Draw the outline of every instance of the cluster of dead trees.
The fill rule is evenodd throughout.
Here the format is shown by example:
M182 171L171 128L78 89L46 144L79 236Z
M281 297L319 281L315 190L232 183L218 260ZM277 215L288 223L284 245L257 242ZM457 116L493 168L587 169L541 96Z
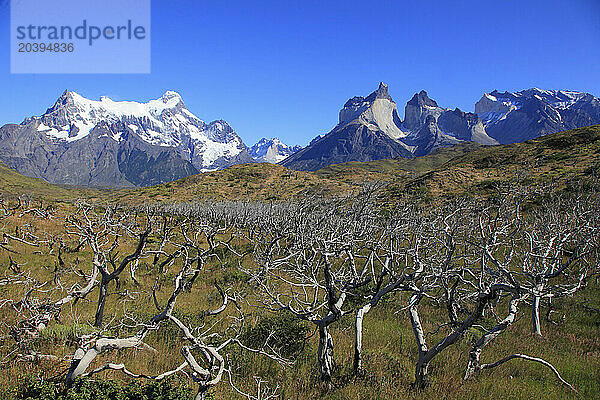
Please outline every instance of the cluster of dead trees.
M550 321L553 303L573 294L598 274L600 226L598 198L594 195L562 194L546 190L508 188L485 200L461 199L428 206L407 203L392 209L381 209L376 193L367 191L356 198L317 203L305 202L259 210L254 225L245 228L248 240L255 243L254 268L245 270L262 294L261 304L274 312L286 312L315 325L319 338L317 357L321 379L330 384L334 362L334 342L329 328L345 316L352 315L355 319L354 371L358 375L363 374L363 329L366 314L385 299L395 296L412 327L416 348L414 388L424 388L429 384L428 367L437 356L475 331L480 335L471 345L464 375L465 380L471 378L483 369L490 369L516 358L540 363L548 367L562 383L573 389L548 361L529 355L515 353L490 363L483 363L480 358L487 345L505 335L519 312L526 311L531 317L532 334L541 336L540 312L543 306ZM422 303L442 310L434 316L421 314ZM426 333L424 323L434 327L433 332ZM432 343L427 343L430 336L438 338Z
M13 236L5 233L4 247L9 253L10 267L0 282L7 294L0 304L4 312L2 366L7 367L16 362L45 360L59 362L66 360L52 353L42 353L36 350L41 334L53 323L66 319L77 329L74 352L68 357L69 365L63 376L68 386L77 377L89 377L108 370L119 371L129 377L150 380L161 380L178 373L184 374L198 384L198 399L205 398L207 391L222 381L224 374L228 374L233 387L241 393L245 393L233 385L230 368L227 364L227 356L233 347L265 356L285 365L288 361L269 351L268 345L252 349L239 340L245 325L245 317L233 292L214 284L220 303L214 309L196 310L202 320L192 325L177 316L177 300L185 293L193 297L192 288L208 262L219 262L219 256L226 252L232 239L230 222L214 208L180 207L176 209L155 209L126 210L111 206L97 207L81 202L59 224L59 228L55 233L41 232L36 225L38 217L26 222L21 219L26 214L37 214L29 210L19 212L21 204L5 208L4 220L16 219L21 223ZM178 366L153 375L131 371L124 362L105 362L98 364L97 360L111 354L116 358L123 355L123 350L157 352L145 340L171 324L178 333L171 336L174 343L180 343L181 362ZM49 280L25 270L27 263L19 265L12 261L12 255L26 261L33 252L30 247L43 250L56 259L53 277ZM135 276L142 262L147 270L155 271L154 284L144 287ZM259 398L273 398L273 392L261 378L257 381ZM146 320L140 320L135 311L149 306L155 308L154 314ZM93 317L88 319L80 309L91 303L95 306ZM132 289L122 288L125 273L134 284ZM64 260L67 253L80 254L71 265ZM48 214L43 219L59 217Z
M554 304L584 288L599 272L600 207L596 194L507 188L486 199L459 199L424 205L407 202L388 207L372 186L357 195L338 199L306 199L275 204L251 202L200 202L134 209L76 203L68 215L25 201L1 202L2 248L9 263L1 270L2 366L21 361L65 362L63 355L39 351L37 343L43 331L56 321L69 318L74 327L87 327L77 333L63 378L69 383L74 379L113 370L134 378L156 380L183 373L197 383L199 400L227 374L232 388L248 398L274 398L277 393L261 378L256 378L258 395L249 395L234 385L229 355L233 349L255 353L284 365L290 364L266 341L260 346L250 346L242 340L249 310L256 308L289 315L313 325L318 335L317 363L321 380L332 386L335 350L331 328L344 317L355 320L354 371L360 377L368 367L363 360L363 335L368 313L385 299L394 299L395 311L404 314L415 335L415 389L429 385L428 367L439 354L477 332L470 345L464 379L472 378L482 369L490 369L516 358L540 363L548 367L562 383L574 389L547 360L515 352L488 363L480 360L487 345L510 334L510 327L522 312L530 316L532 335L543 336L541 318L551 321ZM184 321L176 312L178 297L206 295L193 291L207 265L224 265L224 258L247 277L247 293L242 297L231 288L213 285L220 304L201 313L201 322ZM148 340L169 325L179 333L172 338L180 347L181 364L153 375L133 371L117 359L124 353L116 350L154 351ZM55 264L50 277L37 276L28 265L28 257L37 253L49 255ZM141 321L132 310L151 306L155 310L150 318ZM153 273L152 284L142 284L138 275L141 266ZM44 229L38 222L58 224L58 229ZM93 315L78 310L93 304ZM422 309L437 309L433 316Z

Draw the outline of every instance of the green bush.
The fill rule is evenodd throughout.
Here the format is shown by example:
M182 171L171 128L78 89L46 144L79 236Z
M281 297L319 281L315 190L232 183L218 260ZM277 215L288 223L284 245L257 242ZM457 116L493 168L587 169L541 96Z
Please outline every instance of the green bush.
M60 384L56 384L37 378L27 378L18 390L16 399L21 400L125 400L190 400L194 398L193 391L178 384L176 380L167 380L142 384L137 381L126 383L113 380L103 380L77 379L70 388L65 388Z
M248 281L248 275L242 271L235 267L230 267L224 271L220 279L219 278L219 283L224 286L228 286L233 283L244 282Z
M304 322L299 320L294 316L288 313L283 313L263 318L253 327L246 330L242 336L242 342L247 345L254 348L260 348L264 345L265 341L269 338L268 344L285 358L294 358L298 357L304 348L305 340L310 330Z
M55 323L57 324L52 324L46 329L41 332L40 337L40 342L50 344L61 344L74 343L78 336L82 334L88 334L93 332L93 328L87 325L80 324L80 325L65 324Z

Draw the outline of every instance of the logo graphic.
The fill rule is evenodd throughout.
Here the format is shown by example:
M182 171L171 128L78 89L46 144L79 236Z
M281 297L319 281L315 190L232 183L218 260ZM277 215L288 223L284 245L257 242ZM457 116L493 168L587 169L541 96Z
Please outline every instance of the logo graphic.
M77 0L11 0L11 73L150 73L150 0Z

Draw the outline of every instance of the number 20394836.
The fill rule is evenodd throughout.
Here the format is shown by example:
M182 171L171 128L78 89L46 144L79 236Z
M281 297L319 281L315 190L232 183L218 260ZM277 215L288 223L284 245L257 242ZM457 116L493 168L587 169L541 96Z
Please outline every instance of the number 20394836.
M18 45L18 52L22 53L27 52L35 52L33 53L42 52L53 52L64 53L68 52L72 53L74 50L74 44L62 42L63 43L39 43L20 42Z

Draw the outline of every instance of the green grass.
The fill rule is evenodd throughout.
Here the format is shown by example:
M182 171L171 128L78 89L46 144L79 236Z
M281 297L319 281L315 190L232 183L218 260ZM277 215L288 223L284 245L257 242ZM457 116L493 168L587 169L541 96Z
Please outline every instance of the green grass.
M281 387L282 399L415 399L419 398L518 399L597 398L600 391L600 316L582 305L600 308L600 288L592 281L591 286L574 297L555 304L557 315L567 314L566 323L556 326L544 322L542 340L532 337L525 308L516 323L483 352L482 361L489 362L515 352L541 357L553 362L565 379L578 388L578 395L565 390L547 368L520 360L514 360L491 371L485 371L471 381L462 382L469 339L443 353L431 365L432 387L421 393L411 391L416 353L411 328L398 300L391 299L369 313L365 321L364 349L366 377L354 378L351 373L353 336L351 315L346 317L332 328L337 366L334 377L335 388L329 392L319 383L315 358L318 338L310 336L293 367L283 369L262 357L240 353L237 357L242 384L249 388L254 374L260 374ZM42 180L24 177L0 164L0 192L6 195L29 194L57 207L57 218L35 222L29 214L21 221L35 224L39 232L64 233L64 220L72 210L71 200L84 197L92 201L134 204L202 199L228 199L279 200L315 194L336 195L354 191L363 180L389 182L388 196L401 196L408 192L424 201L431 201L437 197L468 193L486 194L498 183L524 178L532 183L585 179L600 172L600 125L548 136L520 144L489 147L466 145L441 150L429 156L411 160L401 159L334 165L312 173L291 171L281 166L266 164L245 164L148 188L105 191L66 188L48 184ZM76 322L68 309L44 332L37 349L67 357L60 367L46 363L35 365L23 363L0 370L0 388L12 388L26 376L41 373L47 377L66 367L72 351L75 327L84 332L94 312L94 295L77 304L77 312L82 318ZM206 266L191 292L182 295L177 304L178 316L186 320L198 320L201 311L215 306L219 300L212 285L215 280L224 285L250 291L245 280L236 269L235 260L225 260L224 267L214 263ZM98 360L124 362L134 371L154 373L178 364L181 341L172 327L150 335L148 342L158 353L129 350ZM10 256L42 281L52 279L57 256L49 254L34 254L23 245L16 245L16 252ZM139 288L123 273L122 289L145 294L154 283L156 272L146 266L138 270ZM148 318L155 308L148 295L140 295L132 309L140 319ZM63 255L68 266L77 263L86 271L91 261L90 251ZM128 303L118 296L111 296L106 307L119 315ZM164 303L172 286L173 272L162 280L159 301ZM7 306L0 308L0 319L6 323L15 322L20 316ZM213 389L213 398L234 398L225 382ZM433 329L439 311L430 306L424 328ZM0 276L7 274L9 252L0 249ZM2 297L22 296L22 288L0 287ZM266 311L244 306L250 320L269 315ZM65 271L65 285L73 285L80 278ZM4 220L6 232L13 230L16 219ZM122 379L120 375L106 373L101 377ZM431 345L439 335L428 340Z
M289 325L297 332L303 331L308 338L303 347L291 342L291 351L299 357L292 367L283 368L262 357L242 352L232 354L238 365L238 384L249 389L253 382L252 376L259 375L280 386L283 399L418 399L422 398L515 399L581 399L596 398L600 390L600 315L586 310L583 305L600 307L600 287L592 281L590 287L575 296L555 303L556 316L567 315L565 322L557 326L543 322L544 337L540 340L532 336L526 307L522 308L518 321L484 351L481 361L490 362L515 352L546 358L556 366L565 379L574 385L580 393L575 394L565 389L548 369L520 360L514 360L491 371L484 371L471 381L462 382L470 340L477 339L477 330L459 344L450 348L433 361L430 369L432 386L423 392L415 393L410 389L417 355L414 338L405 310L400 309L407 299L396 296L388 298L366 315L364 337L364 363L367 373L363 378L352 377L353 315L347 315L332 328L337 368L334 372L334 389L328 390L318 381L316 360L317 338L310 323L307 331L292 322L261 309L247 306L246 301L256 303L251 285L237 272L235 260L224 257L224 265L213 262L207 265L190 292L183 293L178 300L176 314L182 320L200 323L202 311L219 305L219 299L212 285L215 280L229 288L241 291L244 301L240 303L252 328L250 337L263 335L259 320L271 320L270 324L282 329ZM87 301L79 302L75 308L78 319L74 321L71 309L67 307L42 335L35 350L53 353L67 358L59 366L44 362L37 364L20 363L0 370L0 385L7 392L27 376L40 374L47 378L66 368L74 347L75 323L79 332L85 332L93 316L95 295ZM147 343L157 350L157 354L141 350L125 350L101 357L95 365L108 361L125 363L132 371L154 373L179 365L179 352L182 342L175 326L167 325L149 336ZM116 295L109 298L107 309L118 316L125 307L143 321L153 315L154 307L147 293L154 283L156 272L147 265L141 265L136 276L142 285L137 287L125 273L122 277L121 289L140 294L133 303ZM55 260L55 254L34 254L23 245L17 244L12 258L43 281L52 279ZM441 309L425 302L421 313L425 330L430 332L443 318ZM36 221L27 215L22 222L32 222L41 231L60 232L67 210L59 212L53 221ZM92 255L87 251L63 254L67 266L77 263L87 271ZM159 302L164 303L172 288L173 272L162 280L162 287L158 294ZM236 398L224 382L211 391L214 398ZM9 307L1 307L0 317L3 322L11 323L20 317ZM8 253L0 252L0 276L6 275ZM2 297L22 294L20 288L2 287ZM67 286L80 279L66 269L63 278ZM113 379L129 381L117 373L103 373L98 379ZM446 332L441 332L427 339L430 346ZM9 219L8 226L18 221ZM182 384L194 388L191 382Z

